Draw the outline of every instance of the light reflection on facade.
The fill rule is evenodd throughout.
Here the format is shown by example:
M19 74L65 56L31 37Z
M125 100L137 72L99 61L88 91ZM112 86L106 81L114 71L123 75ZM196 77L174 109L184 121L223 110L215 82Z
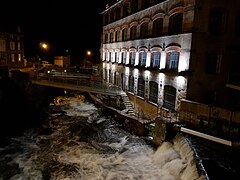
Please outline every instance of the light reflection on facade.
M108 82L121 86L123 90L130 94L132 94L136 97L141 99L143 104L149 103L154 107L160 107L172 111L177 111L179 108L180 100L186 97L187 77L184 77L179 78L179 72L184 71L188 71L191 45L191 33L178 34L176 33L172 36L167 36L152 34L152 38L150 35L150 31L147 27L152 25L152 28L161 27L161 23L165 16L162 14L158 14L157 6L160 10L162 8L162 4L160 3L152 10L146 8L136 13L137 16L129 15L127 19L121 18L103 26L102 48L101 49L103 68L103 79ZM182 18L183 13L180 9L176 8L177 18ZM141 18L143 14L148 14L149 12L152 16L150 19L146 18ZM141 24L138 26L137 20ZM178 79L182 80L179 84Z
M178 113L178 119L184 122L197 123L205 121L203 124L208 124L211 130L209 119L216 119L215 115L217 114L217 119L223 119L230 125L228 131L234 128L232 122L239 122L240 98L239 63L238 59L239 45L239 41L235 40L239 38L239 23L230 20L239 17L234 14L239 11L238 6L225 2L220 3L213 1L203 0L205 3L195 0L191 1L187 0L177 1L173 0L159 1L152 1L138 0L138 2L131 0L122 2L107 8L102 12L103 16L103 28L101 48L100 51L102 59L104 76L113 75L115 80L114 82L124 90L135 104L140 104L138 108L144 107L143 111L151 114L156 107L162 111ZM116 65L115 69L111 69L111 66L103 65L108 63ZM231 116L226 116L223 114L231 114ZM103 80L108 81L108 77ZM227 129L223 126L222 130ZM192 116L193 112L196 116ZM239 1L234 2L239 4Z

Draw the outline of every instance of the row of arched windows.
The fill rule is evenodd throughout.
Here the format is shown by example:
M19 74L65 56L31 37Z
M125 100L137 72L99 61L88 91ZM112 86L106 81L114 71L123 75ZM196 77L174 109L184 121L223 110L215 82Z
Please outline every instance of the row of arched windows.
M162 104L163 107L169 109L169 110L173 110L175 109L176 95L176 88L170 85L166 85L164 86L163 95L163 102L161 103L159 101L159 85L158 83L154 81L150 81L149 84L149 88L148 101L157 105L160 104ZM147 97L145 97L146 93L146 84L145 80L141 77L139 77L137 81L137 93L136 95L144 99ZM134 90L135 89L134 84L134 78L131 74L128 78L128 85L127 90L125 86L124 88L126 77L124 78L123 76L123 89L128 91L134 94L135 93ZM110 76L112 75L110 74L109 74Z
M104 32L103 43L111 43L125 41L131 40L140 39L159 37L165 35L171 35L178 34L182 33L182 28L183 14L184 13L181 12L173 14L169 17L168 26L168 31L164 33L164 18L163 14L159 15L156 19L150 20L149 18L141 20L138 22L131 23L129 27L125 25L124 24L121 28L119 27L114 28L116 29L111 29L107 31Z
M107 61L108 62L121 64L135 66L143 67L148 68L146 67L157 69L164 69L174 71L178 71L179 59L180 53L177 51L170 51L166 53L161 51L153 51L151 52L146 50L142 50L138 52L136 51L132 51L112 52L104 52L103 55L103 61ZM163 61L165 61L165 63L161 63L161 58L162 54L166 54L162 60Z
M103 19L103 24L106 25L113 22L118 20L127 16L135 13L162 2L165 0L129 0L122 3L120 3L113 7L112 8L109 12L105 13Z
M152 103L157 105L162 104L163 107L168 109L171 110L175 110L176 96L176 88L170 85L164 85L162 102L160 102L159 95L159 85L157 82L153 81L149 81L149 91L146 91L146 82L143 77L138 77L136 87L135 86L134 80L134 76L130 75L128 77L128 82L126 85L127 79L126 75L121 74L122 89L125 91L129 91L130 93L135 94L140 97L140 98L145 99ZM104 79L106 80L108 77L108 81L111 83L118 85L116 74L117 73L113 73L109 70L105 69L105 75ZM135 91L136 88L136 93Z

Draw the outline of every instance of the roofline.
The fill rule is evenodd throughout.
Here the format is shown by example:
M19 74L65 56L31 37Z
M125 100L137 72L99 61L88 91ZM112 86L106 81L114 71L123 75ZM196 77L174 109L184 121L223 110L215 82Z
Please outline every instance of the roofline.
M125 0L117 0L117 2L113 4L109 7L104 10L105 11L100 12L100 14L103 14L110 9L116 6L122 2L123 1ZM108 5L110 4L106 4L106 8Z

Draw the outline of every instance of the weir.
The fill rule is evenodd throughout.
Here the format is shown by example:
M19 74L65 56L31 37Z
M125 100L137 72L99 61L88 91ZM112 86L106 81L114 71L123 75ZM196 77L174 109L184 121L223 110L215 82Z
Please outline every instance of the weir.
M231 146L234 144L231 141L216 137L206 134L196 131L186 128L182 127L180 129L181 133L182 132L190 134L206 139L219 143L229 146Z
M225 145L236 148L240 148L240 141L234 141L228 140L214 136L204 133L193 130L188 128L182 127L182 126L178 124L174 124L172 129L175 129L173 130L178 131L189 134L199 137L215 142Z
M191 129L181 126L178 122L174 122L164 118L160 117L155 119L155 129L153 135L153 142L158 145L164 142L164 141L168 141L174 137L177 133L178 132L186 133L189 134L202 138L215 142L232 147L240 148L240 142L238 141L233 141L221 138L204 133Z

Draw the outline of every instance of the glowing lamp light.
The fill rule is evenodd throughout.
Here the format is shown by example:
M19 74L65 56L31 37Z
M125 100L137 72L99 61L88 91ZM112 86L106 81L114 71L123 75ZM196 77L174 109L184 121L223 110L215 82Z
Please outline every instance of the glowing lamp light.
M45 43L40 43L41 48L46 49L48 48L48 45Z
M87 51L87 55L90 56L91 55L91 51Z

